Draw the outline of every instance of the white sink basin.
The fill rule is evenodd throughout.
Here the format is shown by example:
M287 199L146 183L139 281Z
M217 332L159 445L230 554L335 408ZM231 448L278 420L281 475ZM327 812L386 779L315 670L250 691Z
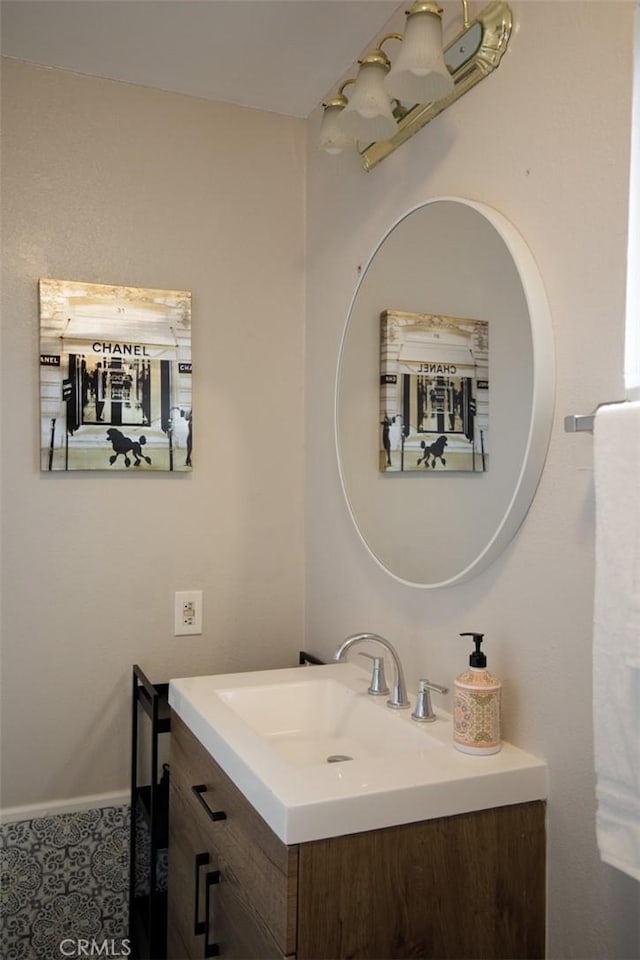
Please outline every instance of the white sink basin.
M413 729L402 723L394 723L390 710L381 711L372 697L365 696L335 679L327 678L312 679L312 671L302 671L302 679L292 682L218 689L217 695L222 701L287 760L297 766L302 766L386 757L409 752L419 752L431 746L442 749L443 745L439 740L428 736L426 730Z
M351 662L320 666L187 678L171 681L168 693L171 706L283 842L292 844L543 798L547 795L547 767L541 760L505 742L499 754L482 757L466 756L453 749L451 716L437 709L434 723L420 724L411 720L411 709L393 710L386 706L386 697L371 697L367 692L370 674Z

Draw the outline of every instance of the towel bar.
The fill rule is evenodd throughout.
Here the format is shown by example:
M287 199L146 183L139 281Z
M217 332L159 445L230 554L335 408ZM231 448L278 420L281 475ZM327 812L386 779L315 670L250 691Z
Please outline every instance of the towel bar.
M594 413L585 415L573 415L565 416L564 421L564 430L569 433L578 432L593 432L596 412L603 406L608 406L616 404L623 404L629 402L627 398L626 400L613 401L606 403L599 404Z
M595 414L588 415L573 415L565 416L564 421L564 430L569 433L576 432L593 432L595 416Z

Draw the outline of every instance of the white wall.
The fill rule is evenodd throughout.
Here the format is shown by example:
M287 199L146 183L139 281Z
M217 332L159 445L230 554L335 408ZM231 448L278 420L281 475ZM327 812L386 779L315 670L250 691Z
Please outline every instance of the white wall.
M463 630L484 630L490 667L505 681L505 737L548 760L550 768L549 829L549 956L582 958L633 957L640 952L638 884L599 862L595 842L591 702L591 656L594 514L591 435L563 433L564 414L591 412L598 403L623 397L623 341L633 27L633 3L513 2L515 28L507 55L497 71L367 175L353 156L328 157L315 148L319 114L309 123L306 372L306 627L308 648L326 655L351 631L370 629L386 635L399 647L411 686L423 675L446 684L465 666L468 643L457 636ZM334 382L341 334L359 274L382 236L401 215L425 199L448 195L466 196L494 206L518 228L534 254L545 283L554 325L558 368L556 419L546 466L534 503L520 532L497 562L471 583L438 590L421 590L401 585L382 572L366 552L350 522L339 481L333 437ZM459 14L459 4L446 2L445 19Z
M3 293L3 689L2 804L9 807L127 789L129 770L130 667L138 661L153 679L295 663L303 626L302 397L304 202L304 126L301 121L5 60L3 67L2 159ZM194 472L190 475L40 474L39 459L37 278L48 277L191 291L194 362ZM173 638L173 591L202 588L205 624L202 637Z

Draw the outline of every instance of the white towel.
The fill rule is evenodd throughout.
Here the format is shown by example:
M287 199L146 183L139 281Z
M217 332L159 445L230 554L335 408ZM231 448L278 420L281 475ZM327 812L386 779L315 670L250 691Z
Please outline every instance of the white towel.
M606 405L596 413L594 429L594 463L596 510L596 562L593 663L595 768L597 780L597 799L596 832L602 860L640 881L640 402Z

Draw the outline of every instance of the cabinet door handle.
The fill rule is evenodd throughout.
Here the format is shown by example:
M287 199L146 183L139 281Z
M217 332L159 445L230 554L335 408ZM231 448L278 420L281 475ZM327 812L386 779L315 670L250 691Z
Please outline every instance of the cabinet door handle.
M201 867L209 864L210 860L209 854L205 852L196 855L195 860L195 900L194 923L194 935L199 935L205 932L206 926L206 920L200 920L199 915L200 911L199 906L200 872Z
M217 869L206 874L205 881L205 929L204 952L204 958L219 957L219 944L209 942L210 902L210 891L212 886L220 882L220 873Z
M190 788L206 812L209 818L213 821L226 820L226 813L222 811L215 811L211 809L204 798L203 794L207 792L207 786L203 784L193 786Z

